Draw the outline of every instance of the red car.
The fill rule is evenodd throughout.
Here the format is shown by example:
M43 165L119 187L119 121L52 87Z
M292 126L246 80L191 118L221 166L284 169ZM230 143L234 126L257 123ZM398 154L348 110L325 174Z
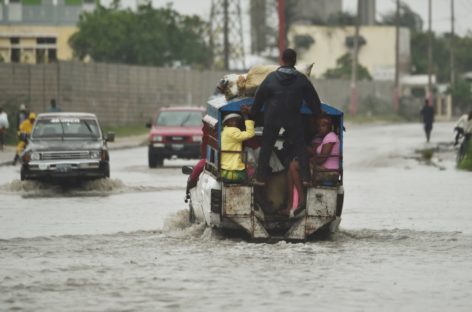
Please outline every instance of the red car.
M200 158L200 146L202 139L202 119L205 113L205 109L201 107L168 107L160 109L152 122L147 124L150 129L149 135L148 162L150 168L154 168L163 165L163 159L175 156L179 158L194 159Z

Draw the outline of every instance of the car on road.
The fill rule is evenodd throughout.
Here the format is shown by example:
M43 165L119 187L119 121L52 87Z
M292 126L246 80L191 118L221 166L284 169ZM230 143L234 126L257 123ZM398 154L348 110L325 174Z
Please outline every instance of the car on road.
M110 177L110 161L107 144L114 141L114 133L110 133L104 138L97 118L94 114L86 113L79 113L65 112L63 113L47 113L39 114L34 125L26 148L22 155L21 180L57 178L103 178Z
M179 158L191 159L200 158L200 146L202 139L202 121L205 111L203 107L177 106L161 108L152 121L146 125L150 128L148 139L149 143L148 148L148 164L150 168L155 168L163 165L164 159L175 156Z

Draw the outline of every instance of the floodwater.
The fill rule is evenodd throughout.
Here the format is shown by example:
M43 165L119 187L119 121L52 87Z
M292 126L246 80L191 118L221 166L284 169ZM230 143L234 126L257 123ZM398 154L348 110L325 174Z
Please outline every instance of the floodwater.
M345 152L345 201L341 231L327 240L296 244L283 242L272 244L251 243L225 237L200 225L189 225L183 200L186 177L180 174L180 165L194 163L178 160L166 162L166 169L149 170L146 165L146 148L112 151L112 180L85 183L71 187L19 181L19 167L0 167L0 311L309 311L327 309L338 311L470 311L472 306L472 199L470 191L472 173L454 170L454 152L449 145L443 144L430 163L417 160L416 150L452 140L452 124L435 124L432 144L425 144L420 124L376 125L347 127Z

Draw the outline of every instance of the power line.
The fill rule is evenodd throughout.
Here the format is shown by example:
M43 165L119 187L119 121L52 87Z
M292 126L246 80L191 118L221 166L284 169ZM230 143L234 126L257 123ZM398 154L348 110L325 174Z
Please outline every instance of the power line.
M229 70L230 68L245 69L246 67L245 61L244 42L241 8L240 0L212 0L210 19L210 43L213 53L214 67Z

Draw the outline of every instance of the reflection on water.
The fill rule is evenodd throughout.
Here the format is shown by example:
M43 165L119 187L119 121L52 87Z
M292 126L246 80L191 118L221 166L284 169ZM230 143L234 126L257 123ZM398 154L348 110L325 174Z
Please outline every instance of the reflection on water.
M4 310L37 310L60 311L77 309L91 311L115 310L144 311L174 310L179 311L220 311L224 309L259 311L291 311L295 301L298 310L326 309L336 307L340 310L363 310L378 311L379 294L386 304L381 311L396 311L398 306L408 307L407 310L450 311L465 311L470 301L470 289L472 282L470 267L472 236L454 232L422 232L402 229L386 230L343 230L329 240L297 244L282 242L272 244L257 244L227 238L201 225L189 225L185 211L180 211L167 219L162 230L102 235L72 235L0 240L0 307ZM454 265L448 267L448 279L441 278L444 262L454 258Z
M118 191L125 187L124 183L118 179L96 179L94 180L54 180L49 182L35 181L25 181L15 180L0 187L0 191L15 193L21 193L22 195L33 196L51 197L52 196L72 196L77 193L85 195L87 193L97 192L93 195L106 194L107 192Z
M311 311L315 310L350 311L469 311L471 306L472 272L472 243L470 199L470 173L454 170L454 153L436 153L437 160L447 170L441 171L408 158L423 139L421 125L351 127L346 138L345 180L346 198L340 232L326 239L302 243L252 243L239 239L229 238L200 224L189 224L184 198L186 178L178 168L146 169L146 148L113 152L114 162L113 179L87 182L69 188L58 185L18 181L19 173L10 168L0 168L0 238L0 277L0 311L282 311ZM445 141L451 134L452 126L435 124L435 134Z

